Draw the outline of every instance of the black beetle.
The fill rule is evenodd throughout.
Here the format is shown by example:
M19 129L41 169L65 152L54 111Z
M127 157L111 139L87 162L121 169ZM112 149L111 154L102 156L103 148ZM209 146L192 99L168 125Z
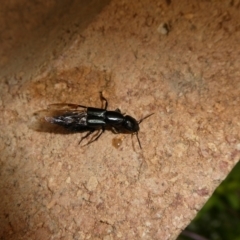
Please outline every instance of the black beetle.
M139 129L139 124L145 119L149 117L154 114L150 114L138 121L134 118L128 115L122 114L120 110L110 111L107 110L108 104L107 98L103 97L102 92L100 92L101 101L105 101L105 105L104 108L99 108L87 107L82 105L63 103L50 104L46 110L41 110L34 113L34 123L35 127L32 127L36 130L42 127L36 127L36 123L42 125L44 122L63 127L63 128L72 132L89 132L81 138L79 144L86 138L94 132L97 131L99 132L90 139L86 145L98 140L105 130L110 130L115 133L123 133L136 134L137 138L140 148L142 148L138 135Z

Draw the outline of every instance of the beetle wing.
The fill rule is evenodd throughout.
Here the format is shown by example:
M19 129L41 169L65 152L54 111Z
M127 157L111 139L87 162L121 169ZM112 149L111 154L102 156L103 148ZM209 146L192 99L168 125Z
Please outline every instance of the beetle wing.
M80 105L69 103L55 103L53 104L49 104L47 108L47 109L55 111L57 110L64 111L64 110L67 111L73 111L77 110L79 111L83 110L87 108L86 106Z
M52 104L48 106L48 109L38 111L33 114L29 127L30 128L36 131L45 132L51 132L64 134L74 132L81 132L89 130L86 124L86 115L87 117L86 109L81 108L81 110L77 110L76 108L79 108L79 105L71 104Z

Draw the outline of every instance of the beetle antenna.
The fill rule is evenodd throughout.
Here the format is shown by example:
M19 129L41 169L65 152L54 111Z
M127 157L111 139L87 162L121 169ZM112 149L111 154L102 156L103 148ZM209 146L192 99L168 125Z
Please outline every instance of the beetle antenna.
M138 133L137 131L136 135L139 145L140 149L142 149L142 148L139 137L138 138Z
M139 124L144 120L148 118L154 114L155 113L152 113L148 115L139 120L138 123Z
M138 123L139 124L144 120L148 118L154 114L155 113L152 113L148 115L139 120ZM136 135L140 149L142 149L142 148L139 137L138 136L138 132L136 132Z

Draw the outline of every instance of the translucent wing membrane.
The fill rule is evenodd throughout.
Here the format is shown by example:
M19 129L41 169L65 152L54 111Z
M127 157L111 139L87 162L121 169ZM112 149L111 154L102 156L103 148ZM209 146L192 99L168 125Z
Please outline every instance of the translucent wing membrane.
M75 132L81 132L89 130L86 124L86 119L87 115L86 111L86 107L80 105L70 104L50 104L47 109L38 111L33 114L29 127L35 131L46 132L51 132L64 134Z
M68 103L54 103L56 104L51 104L47 106L47 109L52 110L56 110L54 111L58 110L67 111L72 111L76 110L80 111L85 109L88 107L81 105L74 104Z

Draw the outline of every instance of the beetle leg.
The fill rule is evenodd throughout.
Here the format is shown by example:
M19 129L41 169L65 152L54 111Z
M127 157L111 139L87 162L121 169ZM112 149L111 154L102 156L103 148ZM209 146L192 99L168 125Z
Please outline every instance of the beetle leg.
M100 97L103 103L103 101L105 101L105 105L104 109L107 110L108 104L108 103L107 99L103 96L102 92L100 92Z
M114 134L118 134L119 132L117 128L113 127L111 129Z
M80 139L79 144L80 146L80 144L82 141L82 140L86 138L90 135L96 130L94 129L90 131L84 136Z
M118 108L114 111L121 113L123 115L127 114L126 113L122 113L120 109Z
M99 131L102 131L98 134L97 132L98 135L95 137L94 135L92 138L86 145L88 145L98 140L103 133L104 133L105 129L106 128L103 128Z

